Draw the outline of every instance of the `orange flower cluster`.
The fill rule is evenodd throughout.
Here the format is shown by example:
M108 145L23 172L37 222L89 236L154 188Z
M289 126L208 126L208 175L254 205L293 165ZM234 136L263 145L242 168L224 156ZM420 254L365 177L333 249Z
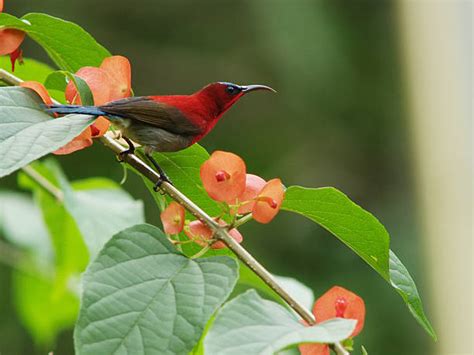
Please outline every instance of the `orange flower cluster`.
M20 47L25 37L25 33L22 31L14 29L4 29L0 31L0 56L6 55L10 55L12 66L12 71L14 71L16 61L18 60L22 63L22 51ZM3 0L0 0L0 13L3 12L4 2Z
M108 102L128 97L131 95L131 66L129 60L122 56L113 56L105 59L99 68L95 67L83 67L75 74L87 83L92 93L95 105L101 105ZM92 139L103 136L107 131L111 123L105 117L99 117L92 125L85 129L82 133L67 144L54 152L59 155L68 154L92 145ZM35 91L41 97L45 104L52 104L52 100L46 89L41 83L35 82L23 82L21 86L30 88ZM71 80L67 86L65 92L65 97L68 103L81 105L81 99L74 84Z
M350 337L354 337L360 333L364 327L365 317L365 304L362 298L348 290L339 286L334 286L319 298L315 303L313 309L313 313L318 323L335 318L340 318L353 319L357 320L356 326ZM328 344L306 344L298 346L302 355L330 355L330 350Z
M278 213L284 197L284 189L280 179L273 179L267 182L261 177L251 174L247 174L245 162L238 156L232 153L220 151L216 151L202 165L200 171L201 180L206 191L211 198L226 205L225 210L230 212L233 218L237 214L242 215L250 213L255 220L261 223L269 223ZM172 235L177 234L184 230L185 234L194 242L204 247L213 239L213 232L200 221L194 221L186 224L184 207L173 201L161 214L161 219L166 233ZM228 231L232 238L239 243L243 240L241 233L235 228ZM212 242L211 248L216 249L226 248L225 244L220 241ZM217 218L218 223L225 225L223 220Z

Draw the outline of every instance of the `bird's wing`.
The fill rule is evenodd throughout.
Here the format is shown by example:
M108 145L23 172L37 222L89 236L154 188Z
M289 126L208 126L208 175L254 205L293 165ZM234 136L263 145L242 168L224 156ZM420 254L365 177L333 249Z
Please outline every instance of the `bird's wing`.
M112 116L117 116L122 118L126 118L142 122L165 130L176 134L193 136L202 133L202 129L188 120L180 110L168 104L158 102L147 97L132 97L111 102L105 105L99 106L99 109Z

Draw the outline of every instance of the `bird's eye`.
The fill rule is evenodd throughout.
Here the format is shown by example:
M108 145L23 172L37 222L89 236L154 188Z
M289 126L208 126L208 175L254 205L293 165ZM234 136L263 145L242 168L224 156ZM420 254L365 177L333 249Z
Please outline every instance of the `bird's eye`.
M233 86L227 86L226 88L226 92L229 94L233 95L237 93L238 93L239 89Z

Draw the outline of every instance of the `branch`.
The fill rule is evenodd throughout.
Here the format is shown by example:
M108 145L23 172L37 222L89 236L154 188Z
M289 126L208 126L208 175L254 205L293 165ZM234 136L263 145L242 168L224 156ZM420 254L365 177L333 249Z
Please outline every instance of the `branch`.
M250 253L233 239L229 234L226 226L221 226L210 216L174 186L165 181L160 185L160 189L174 200L179 203L194 216L201 221L211 229L217 239L225 243L228 248L247 266L256 274L272 289L309 325L315 325L315 320L313 314L309 311L296 300L284 289L280 286L271 273L264 268ZM128 154L124 156L124 161L135 169L148 179L155 185L160 179L160 175L135 154ZM103 136L99 140L116 154L128 150L114 139L108 136ZM10 85L18 85L23 81L2 69L0 69L0 79ZM336 353L340 355L348 355L348 353L339 342L333 348Z

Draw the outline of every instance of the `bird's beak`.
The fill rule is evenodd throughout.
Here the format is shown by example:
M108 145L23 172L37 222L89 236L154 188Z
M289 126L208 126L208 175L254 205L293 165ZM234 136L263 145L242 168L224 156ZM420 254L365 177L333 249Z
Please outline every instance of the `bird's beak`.
M243 93L247 93L251 91L262 90L270 91L276 93L276 90L268 86L262 85L248 85L244 86L241 86L242 90Z

